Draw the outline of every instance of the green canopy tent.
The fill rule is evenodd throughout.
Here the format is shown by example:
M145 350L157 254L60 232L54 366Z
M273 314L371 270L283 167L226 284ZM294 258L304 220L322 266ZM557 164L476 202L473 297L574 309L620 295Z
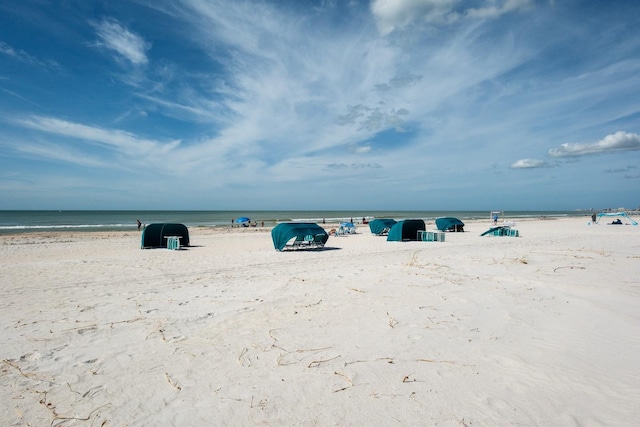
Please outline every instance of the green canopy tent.
M407 220L403 220L398 222L392 226L388 233L387 241L418 241L418 231L426 231L424 220L409 219Z
M369 222L369 227L372 234L378 235L382 235L387 234L390 229L398 222L393 219L375 219Z
M175 236L180 237L180 246L189 246L190 243L188 230L186 226L182 224L168 223L154 223L146 226L142 232L141 243L141 249L150 248L167 247L167 236Z
M275 249L281 251L287 247L292 249L307 248L322 248L328 239L329 235L322 227L314 223L281 223L272 229L271 233ZM293 240L293 242L289 245L286 244Z
M460 220L456 218L448 217L436 218L436 226L438 230L443 231L463 232L464 223Z

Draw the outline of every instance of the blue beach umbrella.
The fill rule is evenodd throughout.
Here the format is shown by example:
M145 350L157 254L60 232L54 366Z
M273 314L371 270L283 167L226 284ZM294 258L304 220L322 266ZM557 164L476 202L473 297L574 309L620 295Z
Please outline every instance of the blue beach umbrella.
M236 223L241 223L250 222L250 218L246 217L239 217L238 219L237 217Z

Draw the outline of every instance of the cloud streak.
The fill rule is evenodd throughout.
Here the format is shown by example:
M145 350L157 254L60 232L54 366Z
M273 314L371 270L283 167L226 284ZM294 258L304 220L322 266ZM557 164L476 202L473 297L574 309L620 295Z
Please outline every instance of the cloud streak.
M109 147L131 156L138 156L148 154L157 151L166 153L176 148L180 143L180 141L172 141L168 143L162 143L152 140L137 137L131 133L120 130L112 130L75 123L50 117L36 116L19 118L12 121L22 127L41 131L52 134L66 136Z
M522 159L518 160L510 165L510 169L529 169L544 168L551 167L553 166L543 160L533 159Z
M8 56L20 62L25 63L31 66L51 70L55 70L60 68L59 64L55 61L51 60L43 60L36 57L20 49L18 50L14 48L8 44L4 42L0 41L0 53Z
M533 0L485 0L477 2L478 7L466 7L465 1L457 0L372 0L370 8L376 20L378 28L382 35L388 35L392 32L410 27L420 27L421 22L431 25L445 25L457 22L463 19L494 19L511 12L530 9L533 5Z
M119 22L113 19L109 19L101 22L95 25L96 33L99 40L96 45L107 49L117 54L117 59L123 59L136 66L142 66L148 63L147 51L151 46L139 35L122 26Z

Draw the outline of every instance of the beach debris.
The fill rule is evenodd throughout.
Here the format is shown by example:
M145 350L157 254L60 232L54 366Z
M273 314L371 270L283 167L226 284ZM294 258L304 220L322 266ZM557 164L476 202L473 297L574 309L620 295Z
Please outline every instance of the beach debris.
M393 358L387 357L382 357L384 358L379 358L371 360L357 360L345 362L344 365L345 367L351 364L360 363L366 363L378 361L384 361L389 364L393 364L395 363Z
M398 324L398 321L393 318L389 313L390 312L385 313L387 314L389 320L388 321L390 327L393 328Z
M255 408L259 408L264 411L266 408L267 403L267 399L265 398L261 399L254 407L254 398L253 394L251 398L250 407L251 409Z
M337 355L337 356L327 359L322 359L317 361L313 361L309 363L308 368L312 368L319 367L326 363L336 359L340 357L340 355Z
M562 266L560 267L554 268L553 272L557 272L557 270L569 268L567 269L580 269L584 270L585 268L586 267L578 266Z
M182 387L170 377L168 373L165 373L165 376L168 383L179 391L183 390L182 389Z
M422 359L419 359L415 360L419 362L438 363L443 363L455 365L468 367L469 366L476 366L473 364L468 364L447 360L426 359L420 358Z
M340 372L334 371L334 374L343 377L349 384L349 385L333 391L333 393L335 393L346 390L347 389L354 386L354 385L351 379L346 375Z
M304 308L308 308L312 306L318 305L322 303L322 299L320 299L320 300L314 303L312 303L305 305L301 306Z
M26 373L15 363L11 360L6 359L2 359L2 362L9 366L13 367L15 369L24 377L28 379L34 380L50 384L51 385L55 385L55 383L51 381L37 377L35 373Z
M67 416L61 415L56 412L56 407L53 402L49 401L47 395L47 391L42 391L43 397L39 401L40 405L41 404L51 412L53 419L51 422L51 426L53 426L55 421L89 421L94 413L107 406L112 405L109 403L104 404L93 410L85 417L81 416Z
M245 358L245 354L246 356L248 352L249 351L247 347L243 347L238 357L238 363L242 366L249 366L251 365L251 361L249 358Z

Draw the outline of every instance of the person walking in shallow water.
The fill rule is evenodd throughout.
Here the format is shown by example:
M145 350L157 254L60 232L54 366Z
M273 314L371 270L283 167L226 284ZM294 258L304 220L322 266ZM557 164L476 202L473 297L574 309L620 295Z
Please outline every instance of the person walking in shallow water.
M137 226L138 230L140 230L142 225L139 219L137 219Z

